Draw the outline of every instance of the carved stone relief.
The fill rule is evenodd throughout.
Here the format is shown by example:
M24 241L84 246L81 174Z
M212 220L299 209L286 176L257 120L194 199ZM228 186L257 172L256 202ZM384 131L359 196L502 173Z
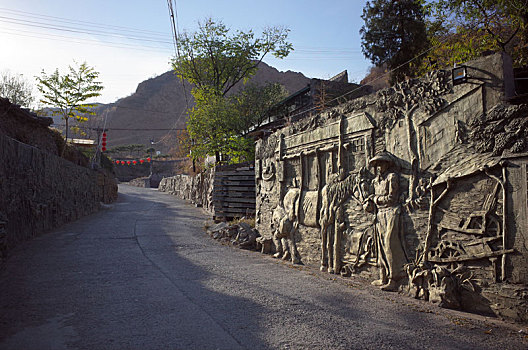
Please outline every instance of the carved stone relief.
M271 134L264 140L272 151L259 148L256 154L260 165L259 191L266 200L259 213L261 221L259 230L272 230L275 255L292 261L318 265L321 270L345 275L362 274L386 291L409 291L412 295L448 307L467 307L463 298L469 294L477 295L490 286L508 283L510 276L515 276L517 283L528 283L525 272L512 273L512 261L527 261L513 256L528 255L528 242L519 243L523 238L520 222L528 222L526 218L511 217L512 212L521 200L518 194L512 195L513 188L507 174L512 167L496 156L510 152L527 152L528 107L495 107L488 115L472 120L475 115L485 110L482 91L485 79L465 87L452 87L449 71L437 71L422 79L409 80L386 90L344 104ZM528 176L524 173L523 178L516 181L526 184ZM493 135L493 129L505 135Z
M292 263L300 263L299 255L297 251L295 240L295 234L299 224L296 209L297 204L299 200L299 190L292 188L286 195L282 204L276 207L273 212L273 239L276 249L274 257L283 259L284 260L291 260Z

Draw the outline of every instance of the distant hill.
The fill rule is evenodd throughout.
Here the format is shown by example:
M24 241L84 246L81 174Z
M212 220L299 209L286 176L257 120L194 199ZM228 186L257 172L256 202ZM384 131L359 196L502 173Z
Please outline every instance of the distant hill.
M101 105L98 109L99 119L107 112L108 143L108 147L127 144L141 144L150 145L150 139L154 139L157 143L155 148L165 153L174 146L176 131L162 130L144 130L148 129L185 129L186 115L186 96L189 103L192 107L193 99L190 93L191 87L187 82L183 85L173 72L169 71L157 77L144 81L138 85L136 92L111 104ZM277 82L281 84L291 93L298 91L307 85L311 80L300 73L290 71L282 72L262 62L257 72L249 82L264 84L268 82ZM241 83L233 89L240 89ZM139 129L137 130L116 130L118 129ZM101 120L97 120L98 125L102 125Z

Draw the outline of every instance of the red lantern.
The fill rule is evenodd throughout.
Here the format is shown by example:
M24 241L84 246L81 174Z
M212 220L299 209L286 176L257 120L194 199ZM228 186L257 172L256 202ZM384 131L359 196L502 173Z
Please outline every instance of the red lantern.
M102 145L101 149L103 152L106 151L106 146L107 136L105 132L103 132L102 137Z
M126 162L128 166L129 165L132 163L129 161Z
M120 164L120 161L116 160L115 162L116 164Z
M125 163L125 161L121 161L121 165L124 165Z
M137 161L135 159L133 162L133 165L136 165L137 163Z
M140 162L142 165L144 163L144 159L141 159Z
M151 162L151 158L149 156L147 159L147 162Z

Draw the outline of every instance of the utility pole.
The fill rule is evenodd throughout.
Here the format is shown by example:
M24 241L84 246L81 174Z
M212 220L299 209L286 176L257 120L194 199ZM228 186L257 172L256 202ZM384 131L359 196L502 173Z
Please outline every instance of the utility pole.
M92 169L94 169L99 166L100 162L101 154L101 146L102 134L105 130L101 128L94 128L97 134L96 149L94 158L94 162L92 164Z
M153 150L154 144L155 144L153 139L151 137L150 141L151 145L150 150L150 172L149 177L152 177L153 173Z

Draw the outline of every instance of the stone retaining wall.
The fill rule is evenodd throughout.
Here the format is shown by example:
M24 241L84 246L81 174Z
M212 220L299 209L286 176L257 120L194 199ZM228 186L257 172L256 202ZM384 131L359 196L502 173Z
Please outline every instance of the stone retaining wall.
M162 192L166 192L175 196L181 199L188 200L210 212L214 210L212 200L213 182L215 170L212 168L194 176L191 176L182 174L162 179L159 185L158 190Z
M117 186L114 178L109 174L101 170L96 171L76 165L69 161L34 147L15 140L0 133L0 230L1 254L5 254L7 250L11 248L21 241L97 211L102 203L112 203L117 197Z

